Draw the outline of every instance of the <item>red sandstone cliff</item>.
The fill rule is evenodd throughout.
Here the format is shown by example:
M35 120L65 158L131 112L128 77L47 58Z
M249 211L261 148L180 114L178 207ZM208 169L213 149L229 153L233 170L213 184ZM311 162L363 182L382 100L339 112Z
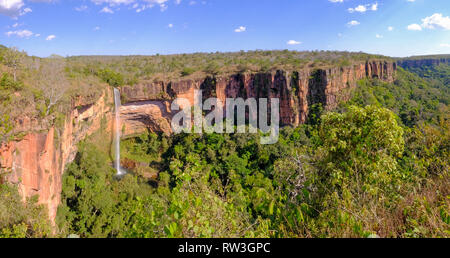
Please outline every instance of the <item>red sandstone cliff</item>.
M346 101L349 92L343 89L355 87L358 80L368 77L393 82L396 64L382 61L374 61L342 68L308 69L297 71L278 71L274 73L251 73L237 74L215 78L208 77L200 80L183 80L172 82L143 82L137 85L122 87L121 92L124 103L121 109L121 113L125 134L140 133L147 129L156 132L164 132L170 135L170 119L173 115L169 109L170 101L176 98L187 98L192 105L194 101L194 90L202 90L204 99L215 96L225 104L226 98L280 98L280 120L282 125L291 125L296 126L306 121L309 108L312 104L321 103L328 109L335 108L339 101Z
M28 197L39 194L39 203L47 205L50 219L54 221L59 203L62 184L62 175L66 164L70 163L74 158L77 150L76 146L80 140L104 126L106 130L110 130L110 120L111 109L109 103L111 98L111 93L107 90L98 100L95 104L83 105L83 102L74 103L74 109L68 115L62 128L57 128L51 125L48 130L44 130L45 123L38 124L36 119L20 119L15 123L18 125L14 130L17 132L29 132L23 138L0 145L0 169L10 171L7 175L7 180L18 185L19 190L24 200Z

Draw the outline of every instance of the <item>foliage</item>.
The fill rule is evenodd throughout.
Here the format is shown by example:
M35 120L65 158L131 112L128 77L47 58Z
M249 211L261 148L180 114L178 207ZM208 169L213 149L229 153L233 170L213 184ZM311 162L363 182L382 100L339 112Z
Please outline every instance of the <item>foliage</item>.
M387 109L374 106L362 108L351 106L343 113L324 113L317 127L282 128L279 142L274 145L259 145L259 135L247 134L183 134L167 137L150 134L123 141L121 153L130 159L137 158L160 171L157 186L140 176L129 174L118 183L113 177L111 169L93 146L83 146L75 165L71 166L65 176L63 194L64 205L58 213L59 221L71 225L66 233L77 233L84 237L312 237L366 237L376 234L382 237L448 237L449 230L448 217L449 198L448 159L448 124L437 130L432 127L404 129L398 124L396 115ZM130 194L131 189L148 189L140 194ZM304 132L310 130L310 137Z
M71 57L67 58L68 68L73 74L77 74L81 76L96 74L101 70L108 69L121 74L126 82L133 82L147 80L174 79L178 79L182 76L194 76L219 75L231 73L250 71L256 72L263 71L274 71L278 69L291 70L332 65L337 66L349 66L356 62L363 62L369 59L376 60L388 60L389 58L384 56L361 53L342 52L332 51L315 51L307 52L289 51L285 50L281 51L271 51L257 50L255 51L245 51L225 53L203 53L168 55L140 56L85 56Z
M410 128L423 122L429 122L438 123L439 119L449 115L448 107L450 96L448 85L441 81L431 80L419 77L418 75L407 72L400 68L397 72L397 77L394 83L389 83L374 79L366 79L362 80L357 84L360 86L356 88L352 99L344 105L357 105L361 106L370 105L375 105L388 108L398 114L403 124Z
M2 57L2 62L12 70L14 83L17 79L16 75L18 69L22 66L23 60L26 54L26 53L20 51L16 48L12 47L14 48L4 49L1 51Z
M399 177L397 170L396 158L402 155L404 147L403 132L402 128L398 125L395 116L391 111L373 106L369 106L362 108L351 106L345 114L330 113L323 116L316 140L319 147L318 152L322 155L321 160L326 167L320 167L324 174L324 180L328 180L327 186L329 190L340 192L345 185L349 184L348 180L355 180L363 187L365 192L376 194L380 191L379 187L386 187L393 186L393 182L394 178ZM376 184L381 186L372 186Z
M17 187L7 183L3 184L0 184L0 238L39 238L51 236L51 227L47 215L47 211L45 207L36 204L38 196L28 199L26 203L23 203L18 191Z
M63 180L63 188L62 195L63 203L58 209L57 222L59 227L64 235L75 233L83 237L123 237L128 226L134 219L133 209L143 204L139 201L138 196L144 196L150 189L144 186L139 187L139 183L135 177L129 176L118 182L113 176L114 170L108 164L106 155L99 152L97 148L91 144L85 143L80 146L80 151L75 162L70 165L65 174Z
M8 134L12 131L13 128L9 119L9 115L5 114L1 115L0 116L0 143L7 139Z
M5 73L1 76L0 81L0 88L3 90L11 90L15 91L20 90L23 88L23 84L14 80L10 74Z
M185 67L181 72L181 76L184 76L182 77L187 76L193 74L195 71L195 69L190 67Z
M99 71L98 71L97 75L105 82L114 87L118 87L123 85L124 84L124 80L122 75L120 73L112 71L113 70L107 69L103 69Z

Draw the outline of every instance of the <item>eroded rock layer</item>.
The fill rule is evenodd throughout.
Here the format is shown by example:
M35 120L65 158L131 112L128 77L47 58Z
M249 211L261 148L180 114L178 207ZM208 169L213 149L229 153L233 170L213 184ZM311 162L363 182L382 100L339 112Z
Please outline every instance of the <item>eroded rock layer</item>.
M136 134L149 129L154 132L162 132L170 134L170 120L173 114L170 110L170 102L176 98L186 98L193 106L194 102L194 90L202 90L203 100L213 96L225 103L227 98L280 98L280 117L281 125L291 125L296 126L306 121L310 105L321 103L327 109L333 109L341 101L349 99L349 89L356 86L357 81L366 78L378 78L389 82L393 82L396 64L389 62L368 62L348 67L320 69L308 69L297 71L284 71L237 74L215 78L209 77L197 80L182 80L174 82L143 82L137 85L122 87L121 92L122 98L125 104L121 109L124 131L126 135Z

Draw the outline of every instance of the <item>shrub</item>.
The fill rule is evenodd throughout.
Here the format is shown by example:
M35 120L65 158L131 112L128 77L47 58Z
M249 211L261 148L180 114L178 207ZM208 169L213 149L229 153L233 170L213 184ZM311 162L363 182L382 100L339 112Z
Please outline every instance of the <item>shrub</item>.
M11 90L17 91L22 89L24 84L18 81L14 81L13 77L7 73L5 73L1 76L0 81L0 89Z
M114 87L119 87L124 85L124 80L123 75L117 72L113 71L109 69L103 69L99 71L98 71L97 75L105 82Z
M181 72L181 76L184 76L182 77L187 76L193 74L195 71L195 69L190 67L185 67Z

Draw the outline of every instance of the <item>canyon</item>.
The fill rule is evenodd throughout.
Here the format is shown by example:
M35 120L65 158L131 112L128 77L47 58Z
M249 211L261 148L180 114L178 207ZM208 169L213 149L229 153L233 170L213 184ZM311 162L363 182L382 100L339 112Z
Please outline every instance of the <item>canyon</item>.
M129 137L149 131L171 134L171 119L174 114L170 109L171 102L176 98L186 98L193 104L195 90L203 90L203 98L216 97L225 103L226 98L280 98L280 121L282 126L297 126L307 121L308 113L312 105L321 104L328 110L336 107L338 103L349 99L352 88L356 87L359 80L366 78L376 78L393 83L397 66L397 62L382 60L374 60L343 67L310 68L291 71L241 73L194 79L180 79L173 81L142 81L132 86L124 86L119 89L122 100L120 112L122 136ZM86 102L81 99L73 100L71 112L67 114L63 125L59 127L43 120L26 118L16 120L15 133L23 136L0 145L0 171L7 171L7 181L17 185L24 200L34 195L39 195L39 203L48 206L50 220L54 222L60 200L63 173L66 165L73 161L77 152L77 144L88 136L100 130L108 136L107 140L112 141L111 133L114 121L114 100L112 87L106 87L99 99L93 102Z

